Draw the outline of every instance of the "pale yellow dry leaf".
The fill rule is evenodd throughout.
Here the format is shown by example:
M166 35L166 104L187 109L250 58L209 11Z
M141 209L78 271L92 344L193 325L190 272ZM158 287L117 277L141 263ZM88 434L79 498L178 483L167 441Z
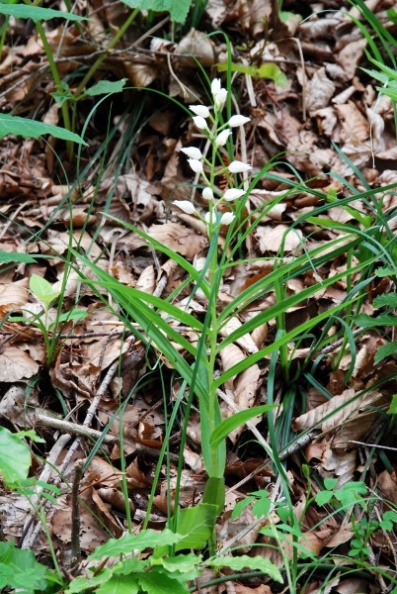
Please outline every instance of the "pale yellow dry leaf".
M153 265L148 265L142 272L136 283L135 288L146 293L152 294L154 290L156 285L155 280L155 270Z
M137 62L133 62L129 60L124 60L123 65L124 69L127 76L132 85L139 87L147 87L155 80L158 75L158 69L154 66L150 64L141 63Z
M256 344L249 334L245 334L245 335L235 341L238 346L245 350L249 354L257 352L258 348ZM220 331L220 334L224 339L237 329L241 328L242 324L237 317L234 317L229 319L227 323L224 325Z
M274 253L278 253L283 244L284 252L290 252L295 250L302 245L302 231L297 229L290 230L290 227L283 224L280 224L275 227L265 226L260 226L255 230L255 235L259 242L259 248L261 253L271 252Z
M4 306L8 310L22 307L28 302L29 298L28 280L29 279L25 278L18 281L3 285L3 289L0 293L0 306ZM0 287L1 290L1 284Z
M0 381L12 383L24 379L30 378L38 372L39 366L29 355L20 349L12 346L5 346L0 353Z
M203 251L208 245L208 241L206 237L195 234L191 230L180 224L170 222L163 225L152 225L148 231L148 235L174 251L184 256L188 259L192 259Z
M182 66L196 68L198 67L197 62L204 67L212 67L214 63L214 48L213 43L209 37L205 34L192 28L187 35L182 38L175 50L175 54L181 56L178 63Z

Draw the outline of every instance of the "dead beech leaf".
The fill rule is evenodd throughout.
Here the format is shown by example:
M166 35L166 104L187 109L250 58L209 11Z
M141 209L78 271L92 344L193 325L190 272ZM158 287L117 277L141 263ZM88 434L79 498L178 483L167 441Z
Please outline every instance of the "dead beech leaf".
M192 259L203 251L208 245L208 239L202 236L192 233L191 229L189 229L177 223L170 222L163 225L152 225L148 231L149 236L176 252L184 256L188 259Z
M302 231L296 229L289 231L290 228L285 225L281 224L274 227L270 227L265 225L257 228L255 235L259 242L259 248L262 253L270 252L275 253L279 251L283 244L284 252L290 252L297 249L302 244Z
M18 348L11 346L6 347L0 352L0 381L5 382L15 382L24 379L30 378L38 372L39 368L39 364L34 361L28 354Z
M175 50L175 54L181 56L179 63L181 66L197 68L199 63L204 67L212 67L214 63L214 49L213 44L207 35L192 28L186 36L181 39Z
M336 85L326 76L325 68L321 68L316 70L311 80L307 83L305 91L305 104L310 114L319 109L326 108L328 105L336 89Z
M28 302L29 298L28 280L26 277L25 279L4 285L2 290L0 294L0 306L6 306L7 310L14 309L24 306Z

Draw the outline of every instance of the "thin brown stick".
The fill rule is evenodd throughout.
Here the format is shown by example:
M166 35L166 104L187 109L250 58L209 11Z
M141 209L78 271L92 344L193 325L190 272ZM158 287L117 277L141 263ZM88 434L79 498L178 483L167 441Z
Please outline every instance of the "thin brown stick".
M76 461L74 468L74 476L72 488L72 515L71 538L71 559L70 570L72 574L78 569L81 557L80 534L80 516L79 493L79 489L83 471L84 461L83 459Z

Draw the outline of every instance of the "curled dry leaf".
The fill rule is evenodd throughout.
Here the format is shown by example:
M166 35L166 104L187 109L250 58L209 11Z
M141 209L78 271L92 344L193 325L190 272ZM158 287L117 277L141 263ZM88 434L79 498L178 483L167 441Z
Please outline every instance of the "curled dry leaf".
M30 378L37 374L39 369L39 364L32 359L29 355L19 348L11 346L5 346L0 353L0 381L12 383L21 380Z

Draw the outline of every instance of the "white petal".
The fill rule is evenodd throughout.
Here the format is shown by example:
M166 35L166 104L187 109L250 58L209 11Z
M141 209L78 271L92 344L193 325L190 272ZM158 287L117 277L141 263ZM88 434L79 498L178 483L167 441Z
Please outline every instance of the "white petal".
M210 187L206 187L202 192L202 195L204 199L209 201L214 199L214 195L212 190Z
M190 105L189 108L196 116L200 116L204 118L208 118L210 116L210 112L208 108L206 106L202 105Z
M241 198L246 192L242 189L231 188L225 191L224 196L223 196L226 201L232 201Z
M190 158L188 161L189 165L194 172L197 173L202 173L203 171L203 165L201 161L197 159Z
M230 129L226 129L224 130L218 134L215 140L215 145L218 147L224 146L227 142L228 138L232 132Z
M206 120L201 116L195 116L191 119L193 119L195 125L198 129L203 130L208 129L208 126Z
M214 96L220 91L221 87L221 80L218 78L214 79L213 79L211 83L211 92L213 95Z
M235 219L235 215L231 212L227 212L223 214L220 220L220 223L223 225L230 225L233 220Z
M190 158L198 160L202 158L203 158L203 156L200 150L196 147L185 147L180 149L181 153L182 152Z
M235 160L228 166L228 170L232 173L240 173L248 171L252 169L252 167L244 162Z
M188 214L192 214L196 211L193 205L190 201L184 200L176 200L172 202L172 203L185 213Z
M227 90L223 88L221 88L218 93L214 96L214 100L215 108L219 110L222 110L226 102L227 96Z
M234 115L229 119L228 124L231 127L236 127L241 126L245 124L251 120L249 119L251 118L240 115Z

